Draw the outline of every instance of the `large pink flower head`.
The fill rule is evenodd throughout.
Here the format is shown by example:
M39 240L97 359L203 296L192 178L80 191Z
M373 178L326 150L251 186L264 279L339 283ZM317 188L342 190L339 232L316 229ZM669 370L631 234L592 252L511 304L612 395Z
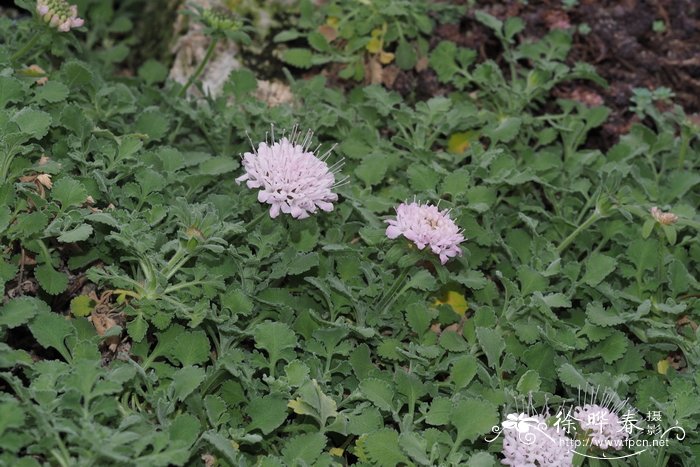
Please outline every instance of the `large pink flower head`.
M439 255L441 263L445 264L449 258L463 255L459 244L465 240L458 227L449 215L449 210L439 210L437 206L415 202L403 203L396 208L397 217L386 221L389 225L386 230L387 237L394 239L401 235L413 242L421 250L429 246L433 253Z
M329 167L326 161L332 148L318 158L309 148L313 132L309 131L302 136L296 126L289 137L283 136L279 141L275 141L273 126L272 143L264 142L260 143L258 148L244 154L242 163L245 170L244 174L235 180L239 184L244 180L250 189L259 188L258 201L271 205L270 215L273 219L282 212L298 219L307 218L319 208L324 211L332 211L334 203L339 197L331 190L341 184L336 182L335 172L343 165L341 161Z
M72 28L80 27L84 24L84 20L78 17L77 6L71 5L65 0L37 0L36 5L36 10L39 15L47 23L61 32L68 32Z
M502 452L504 458L500 463L513 467L571 467L573 458L572 440L566 437L564 429L548 426L544 415L510 414L507 418L522 421L516 424L507 425L504 422L504 436Z

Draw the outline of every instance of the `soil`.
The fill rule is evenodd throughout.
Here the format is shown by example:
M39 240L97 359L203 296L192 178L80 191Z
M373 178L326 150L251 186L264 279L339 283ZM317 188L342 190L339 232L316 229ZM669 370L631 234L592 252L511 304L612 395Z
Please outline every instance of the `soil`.
M563 0L549 0L525 2L515 0L481 1L471 7L459 23L438 25L433 41L450 40L462 46L476 49L483 59L489 58L497 60L501 52L499 43L487 28L474 19L474 11L483 10L502 20L512 16L519 16L526 22L525 39L537 39L557 28L575 30L573 44L567 60L570 65L580 61L592 64L609 85L605 88L587 81L577 81L557 87L554 91L555 97L565 97L596 105L602 103L613 110L610 117L600 132L601 146L609 146L617 141L619 135L627 132L636 117L628 110L633 89L668 87L675 93L675 101L690 115L700 112L700 2L693 0L581 0L566 10ZM435 86L429 69L419 73L411 72L412 76L399 76L395 83L397 90L405 92L411 84L415 88ZM585 34L581 33L582 25L591 29Z

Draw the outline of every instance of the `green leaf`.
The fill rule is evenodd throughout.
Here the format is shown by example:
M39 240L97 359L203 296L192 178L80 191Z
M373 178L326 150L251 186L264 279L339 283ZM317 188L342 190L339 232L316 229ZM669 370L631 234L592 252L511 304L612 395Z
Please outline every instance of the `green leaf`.
M87 224L82 224L75 228L64 233L57 238L60 242L65 243L75 243L75 242L87 240L93 232L93 228Z
M434 398L426 415L426 421L429 425L438 426L449 424L450 415L453 409L453 403L450 399L441 397Z
M466 352L470 349L469 345L465 340L462 335L450 330L446 330L441 333L439 340L439 345L443 348L451 352Z
M51 115L45 112L26 107L25 107L14 115L12 119L18 126L23 134L24 133L38 139L44 137L47 133L52 121Z
M43 264L36 267L34 273L35 277L44 291L51 295L56 295L61 293L66 290L69 280L67 275L54 269L50 264Z
M598 355L608 364L610 364L623 356L629 344L629 341L625 335L618 331L613 334L594 347L591 351L591 355Z
M206 376L205 370L202 368L194 366L187 366L178 370L173 374L170 389L173 398L180 401L184 401L204 380Z
M251 423L248 427L249 432L259 428L266 436L282 424L287 417L287 401L276 396L268 395L263 397L254 399L248 404L247 412L251 419Z
M152 140L159 140L167 133L169 126L169 119L158 109L148 109L147 111L141 112L135 123L135 128L137 132L146 134Z
M398 67L404 70L408 70L412 69L415 65L417 61L417 56L415 51L413 47L408 42L404 40L400 40L395 52L396 63Z
M165 81L168 74L168 68L159 61L154 59L149 59L141 65L138 70L138 76L146 82L146 84L151 85Z
M489 28L493 30L496 34L500 36L502 31L503 26L503 22L499 20L495 17L486 12L478 9L475 13L475 18L480 22Z
M389 159L385 156L373 154L364 159L360 165L355 169L355 173L359 179L369 186L379 184L383 179L389 164Z
M45 310L41 310L36 315L32 322L29 324L29 328L37 342L44 348L53 348L59 351L65 357L69 356L64 343L65 339L74 332L73 326L61 315Z
M326 437L320 433L306 433L288 439L282 449L282 455L287 465L296 465L297 461L301 461L306 465L312 465L320 456L326 445Z
M91 314L94 309L96 305L96 302L86 295L78 295L71 300L70 304L70 308L73 315L77 317L85 317Z
M477 338L487 358L489 366L496 369L499 365L501 355L505 349L505 341L498 330L489 328L481 327L477 327L476 332Z
M467 387L476 374L478 367L477 358L470 354L469 354L458 357L460 358L454 360L450 374L450 379L457 390Z
M64 209L73 206L78 206L84 203L88 195L87 191L81 183L71 178L64 177L54 183L51 192L53 200L59 202Z
M186 331L178 335L176 344L169 347L169 351L168 355L184 366L189 366L206 362L209 358L210 354L210 342L204 330L198 330L196 331Z
M508 142L514 139L517 135L523 120L519 117L505 117L507 118L502 118L498 121L498 125L489 127L484 130L484 134L493 140L494 143L499 142Z
M592 302L586 305L586 313L589 321L593 324L606 327L609 326L613 326L621 324L625 322L625 318L613 309L604 309L602 305L598 302Z
M293 66L300 68L310 68L312 64L312 58L313 56L311 51L307 49L299 48L291 48L286 50L282 54L282 60L287 63Z
M32 297L19 297L9 300L6 304L0 308L0 326L5 326L10 328L14 328L26 323L38 313L42 312L46 313L50 312L49 306L42 300Z
M54 80L50 80L42 86L35 88L35 98L38 100L42 100L51 103L56 103L66 100L69 95L69 89L66 85L59 81Z
M3 233L7 228L11 219L11 212L8 206L0 206L0 233Z
M461 400L456 403L451 414L450 420L452 424L457 430L457 437L456 444L461 444L465 439L474 442L479 436L490 432L493 426L497 425L499 421L497 408L490 402L473 398L467 398Z
M521 292L524 297L536 291L543 292L547 288L549 281L538 272L527 266L520 266L517 272L521 288Z
M220 156L210 158L202 163L200 166L200 173L207 175L216 175L216 176L236 170L240 165L238 161L231 157Z
M394 467L399 464L406 464L408 460L399 448L399 439L398 434L394 429L384 428L368 435L363 444L363 449L367 456L375 465L383 467Z
M298 397L288 402L288 407L293 409L295 413L302 415L308 415L314 418L318 421L321 428L325 428L328 418L337 416L337 406L335 401L330 397L323 393L316 380L310 380L298 390Z
M21 83L20 81L14 78L6 76L0 76L0 109L3 109L8 103L20 101L24 95Z
M294 360L285 366L285 373L290 386L297 387L295 386L300 386L307 381L310 373L310 369L306 364L299 360Z
M293 349L297 346L296 334L286 324L278 322L266 321L256 326L253 332L256 348L265 350L268 354L271 370L273 369L277 361L281 359L285 359L289 361L289 357L294 355Z
M595 252L586 260L586 271L583 278L583 282L593 287L599 284L611 273L615 270L617 262L614 258Z
M540 377L537 371L533 370L527 370L521 377L518 382L516 388L520 393L527 394L533 392L539 391L540 387L541 381Z
M392 387L391 383L375 378L368 378L361 381L359 388L363 395L372 402L379 408L383 410L390 411L393 409L393 398L394 390Z
M148 329L148 324L144 318L142 313L139 313L135 318L128 322L127 327L127 331L130 337L136 342L142 341L145 336Z
M585 377L574 367L568 363L564 363L558 368L557 372L561 381L569 386L573 388L583 388L587 387L588 383Z
M415 432L403 432L399 438L399 444L403 451L411 458L421 465L431 465L431 460L427 453L427 440Z

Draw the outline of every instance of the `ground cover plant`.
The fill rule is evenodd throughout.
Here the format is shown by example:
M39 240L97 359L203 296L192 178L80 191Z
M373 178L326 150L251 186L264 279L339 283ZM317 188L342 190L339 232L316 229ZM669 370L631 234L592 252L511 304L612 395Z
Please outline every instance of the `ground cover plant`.
M564 24L534 38L523 19L470 4L405 0L224 2L217 7L167 2L20 0L0 18L0 454L1 465L464 466L696 466L700 460L699 235L700 127L670 88L636 88L620 112L591 97L562 91L576 85L602 90L607 84L592 64L570 62L567 57L581 26ZM171 41L172 24L160 32L142 25L148 7L194 26L206 40L186 81L169 79L169 47L142 47L148 41ZM201 84L222 44L235 44L243 62L215 93ZM492 57L438 33L467 19L496 52ZM281 76L291 89L282 104L261 96L259 80ZM611 112L635 117L623 132L600 138Z

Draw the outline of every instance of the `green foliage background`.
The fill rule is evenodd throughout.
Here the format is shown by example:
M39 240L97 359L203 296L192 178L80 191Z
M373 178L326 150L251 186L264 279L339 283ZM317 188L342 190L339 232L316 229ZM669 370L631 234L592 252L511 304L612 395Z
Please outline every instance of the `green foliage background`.
M600 80L591 66L564 64L572 37L558 30L535 42L519 39L524 22L476 14L503 44L503 63L477 62L475 53L447 41L428 47L435 16L457 19L456 10L431 11L427 2L413 2L408 16L401 0L385 0L369 10L371 2L333 1L314 11L306 1L295 7L294 26L276 42L298 41L280 57L296 67L343 62L347 78L363 79L358 70L375 26L387 23L385 46L407 70L422 56L450 92L422 101L358 81L347 92L331 87L321 75L305 80L288 70L296 102L271 108L255 97L256 75L246 67L231 74L220 97L176 98L180 86L167 80L167 67L151 57L130 76L117 72L139 46L133 31L139 2L78 2L88 27L69 35L43 30L35 48L17 60L14 55L40 27L31 19L0 18L0 281L4 296L0 312L0 463L11 465L199 465L208 453L221 465L497 465L501 446L484 439L529 394L537 406L575 400L580 387L607 387L642 412L661 411L665 426L682 425L687 439L610 465L698 465L699 449L700 349L697 332L700 206L698 130L677 106L663 113L654 104L665 95L639 90L631 105L642 121L604 153L590 142L609 110L549 96L556 83L576 79ZM311 128L324 148L338 142L333 158L346 158L342 173L350 177L333 212L298 221L284 216L271 220L252 192L232 180L241 173L239 154L250 149L248 139L262 140L271 126L290 128ZM384 236L385 221L398 203L416 197L448 207L465 233L464 256L441 266L435 258ZM107 307L125 319L101 337L87 318L98 305L79 284L90 284ZM344 47L332 46L311 33L331 17L344 19ZM469 301L464 318L448 304L436 303L450 290ZM653 205L678 214L676 225L657 224L648 212ZM40 87L24 68L35 62L48 71L49 82ZM54 185L43 196L30 175L51 173ZM446 150L454 134L463 134L464 152ZM31 294L17 287L20 276L39 285ZM680 359L680 369L659 365L671 355ZM116 337L124 343L115 354L106 347Z

